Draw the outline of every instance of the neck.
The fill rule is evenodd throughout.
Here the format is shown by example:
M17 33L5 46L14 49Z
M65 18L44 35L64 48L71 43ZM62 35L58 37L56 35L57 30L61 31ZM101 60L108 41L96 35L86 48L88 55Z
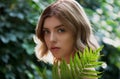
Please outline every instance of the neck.
M76 51L73 52L69 55L64 58L67 64L71 63L70 62L70 59L71 57L74 58L75 52Z

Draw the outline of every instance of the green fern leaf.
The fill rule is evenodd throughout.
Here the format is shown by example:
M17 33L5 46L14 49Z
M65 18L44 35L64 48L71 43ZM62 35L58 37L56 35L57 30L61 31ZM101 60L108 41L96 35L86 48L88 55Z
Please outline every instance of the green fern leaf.
M94 51L91 49L90 50L87 46L83 52L77 51L75 57L70 59L70 64L68 65L65 61L64 59L60 64L61 65L57 65L53 66L52 75L53 73L53 79L75 79L90 78L99 78L100 76L101 75L98 75L102 73L98 71L96 71L92 68L95 68L101 66L103 62L98 61L98 60L101 56L100 57L99 53L102 49L103 47L102 45L101 47Z

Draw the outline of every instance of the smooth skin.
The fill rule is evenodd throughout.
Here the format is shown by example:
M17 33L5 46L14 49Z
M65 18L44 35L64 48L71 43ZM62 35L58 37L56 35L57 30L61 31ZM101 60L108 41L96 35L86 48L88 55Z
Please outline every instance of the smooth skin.
M75 51L74 50L75 46L74 48L74 43L75 41L73 35L73 33L65 26L62 23L59 19L54 16L46 18L43 25L44 39L46 44L48 48L48 50L50 50L54 57L58 59L64 58L65 59L68 64L69 62L71 55L74 56Z

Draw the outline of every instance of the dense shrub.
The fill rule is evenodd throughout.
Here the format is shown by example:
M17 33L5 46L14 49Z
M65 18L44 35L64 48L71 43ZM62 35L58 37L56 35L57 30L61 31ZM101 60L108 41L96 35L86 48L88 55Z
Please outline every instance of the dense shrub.
M38 62L34 54L34 47L35 45L33 41L33 36L35 32L35 27L40 14L47 5L54 1L54 0L5 0L1 0L0 3L0 78L5 79L13 79L17 78L24 79L35 79L39 79L41 78L39 74L42 72L44 67L46 67L49 74L49 70L51 70L51 66L50 64L46 64L42 62ZM101 45L105 45L101 54L105 54L104 55L101 59L101 60L106 62L106 67L102 66L100 70L105 72L104 73L101 79L119 79L120 77L120 58L119 60L120 54L120 5L120 1L118 0L77 0L84 8L91 22L94 29L94 32L100 44Z

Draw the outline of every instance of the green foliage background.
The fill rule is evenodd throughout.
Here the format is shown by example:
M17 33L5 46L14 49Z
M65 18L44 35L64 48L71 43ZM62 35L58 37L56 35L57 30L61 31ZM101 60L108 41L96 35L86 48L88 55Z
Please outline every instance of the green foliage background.
M35 45L33 41L33 36L35 33L35 29L37 21L41 13L45 8L49 4L53 2L55 0L0 0L0 78L3 79L41 79L40 75L43 70L45 66L47 70L47 72L51 77L51 65L42 62L38 62L34 54L34 47ZM94 29L94 32L100 44L100 45L104 45L103 51L100 53L105 55L101 58L101 60L106 62L106 68L102 67L99 70L104 72L103 77L102 75L101 79L120 79L120 0L77 0L84 8L91 22Z

